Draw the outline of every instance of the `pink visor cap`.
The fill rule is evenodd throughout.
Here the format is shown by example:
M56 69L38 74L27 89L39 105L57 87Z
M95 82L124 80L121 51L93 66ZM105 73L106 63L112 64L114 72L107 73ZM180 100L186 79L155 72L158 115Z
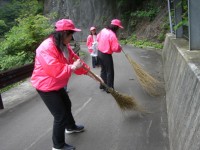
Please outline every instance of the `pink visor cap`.
M95 30L97 29L95 27L91 27L90 30L90 31Z
M68 19L63 19L58 21L57 21L55 25L56 29L54 30L59 31L71 30L74 31L81 31L81 29L75 28L74 23L73 24L72 20Z
M113 19L111 22L112 25L115 25L121 28L123 28L123 27L120 20L117 19Z

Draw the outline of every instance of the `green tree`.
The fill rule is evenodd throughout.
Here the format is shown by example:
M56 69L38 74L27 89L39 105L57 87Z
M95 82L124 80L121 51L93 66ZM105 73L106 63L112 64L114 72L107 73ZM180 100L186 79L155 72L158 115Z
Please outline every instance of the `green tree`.
M1 10L0 8L0 17L2 21L4 21L6 28L1 28L1 31L0 36L2 36L7 32L14 26L18 24L17 23L16 19L19 18L23 18L29 16L30 14L35 15L42 13L43 9L43 6L41 2L40 3L36 0L11 0L10 2L4 5L4 8L3 6Z
M0 33L0 37L3 36L4 32L7 28L7 25L6 25L4 20L0 20L0 30L1 28Z
M41 15L29 15L31 16L25 18L19 19L17 19L18 25L13 27L5 36L5 39L1 42L0 53L2 57L0 61L0 70L5 70L10 68L11 66L14 67L26 64L32 62L34 57L35 51L36 48L41 41L43 39L51 32L53 31L53 27L50 24L49 19Z

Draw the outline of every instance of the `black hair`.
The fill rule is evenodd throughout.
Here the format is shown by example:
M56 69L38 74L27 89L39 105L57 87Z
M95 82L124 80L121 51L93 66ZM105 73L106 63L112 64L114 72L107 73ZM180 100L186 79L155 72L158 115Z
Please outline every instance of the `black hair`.
M97 29L94 29L95 31L94 35L97 35L96 30ZM92 32L93 31L90 31L90 35L93 35Z
M116 35L119 28L118 26L110 24L111 25L109 25L105 28L112 30Z
M94 34L91 33L93 32L90 32L90 34L90 35L97 35L96 31Z
M63 40L66 36L70 36L69 35L74 33L75 31L70 30L67 30L63 31L56 31L51 34L53 38L55 46L56 46L57 50L61 52L62 51L61 48L63 44Z

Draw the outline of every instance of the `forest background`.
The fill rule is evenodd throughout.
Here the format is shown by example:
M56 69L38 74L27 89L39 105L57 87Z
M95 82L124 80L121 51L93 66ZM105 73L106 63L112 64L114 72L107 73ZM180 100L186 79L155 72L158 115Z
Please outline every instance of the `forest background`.
M1 0L0 3L0 46L0 57L1 55L0 64L0 71L4 71L13 68L25 65L34 62L35 50L45 37L46 38L54 29L53 23L59 18L59 14L55 12L51 13L45 13L45 0L9 0L5 1ZM119 8L122 12L119 17L122 21L126 28L118 35L122 44L131 44L136 47L147 48L152 48L156 49L161 50L163 46L163 42L165 38L165 34L170 31L169 26L167 4L167 0L134 0L134 7L131 8L133 1L128 0L116 0L118 10ZM106 20L105 16L102 16L102 21Z

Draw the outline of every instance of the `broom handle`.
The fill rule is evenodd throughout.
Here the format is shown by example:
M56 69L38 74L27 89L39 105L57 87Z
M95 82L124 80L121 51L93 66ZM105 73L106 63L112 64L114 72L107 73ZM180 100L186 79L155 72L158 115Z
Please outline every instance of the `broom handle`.
M84 66L81 67L83 68L89 72L91 74L92 74L93 77L101 83L102 83L102 82L99 77L87 68Z
M92 76L104 86L109 89L111 87L107 87L109 86L107 85L101 81L101 79L95 74L87 68L84 66L81 67L83 68L89 72Z
M101 84L108 89L110 89L110 87L101 81L101 79L95 74L87 68L84 66L82 66L82 68L89 72L96 80L100 82L100 84ZM74 61L77 59L73 58Z
M127 58L127 55L122 48L122 51Z
M135 61L131 59L131 61L129 56L128 58L128 55L124 52L123 48L122 51L127 59L128 59L128 60L131 65L131 62L136 63Z

